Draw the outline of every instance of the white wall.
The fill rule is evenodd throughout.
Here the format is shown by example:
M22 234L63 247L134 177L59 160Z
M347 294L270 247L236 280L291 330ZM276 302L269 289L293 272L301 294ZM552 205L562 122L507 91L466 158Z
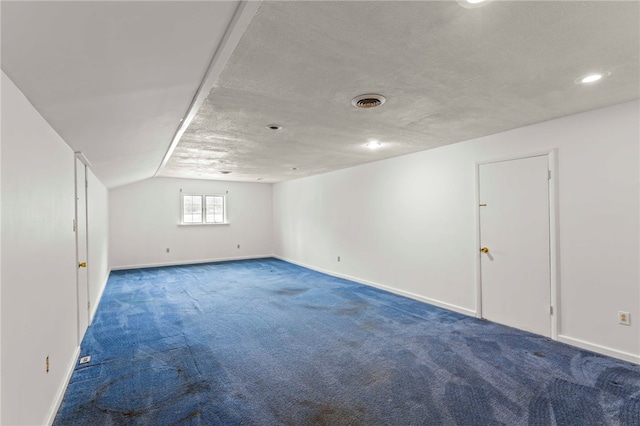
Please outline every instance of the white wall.
M109 242L109 223L108 219L109 207L109 194L107 189L95 176L91 170L87 168L87 176L88 184L87 193L88 213L87 217L88 225L88 274L89 296L91 307L91 318L93 318L108 278L109 272L108 246Z
M272 184L262 184L163 178L154 178L111 190L109 195L110 215L110 260L112 268L126 268L268 256L272 255ZM228 225L178 225L180 220L180 188L186 193L226 194ZM166 253L166 248L170 248L170 253Z
M0 240L1 242L2 228L2 178L1 180L2 172L2 118L2 102L0 102ZM0 425L2 421L2 351L2 316L0 311ZM1 271L2 259L2 245L0 242L0 310L2 305L2 300L1 296L2 292L2 275ZM0 99L2 96L2 82L0 82Z
M72 223L74 216L74 156L72 151L39 114L6 75L2 72L2 165L1 169L2 217L2 257L1 261L2 297L1 303L2 351L2 416L0 423L4 425L33 425L46 423L60 390L65 387L67 374L77 346L77 321L75 251L75 241ZM45 372L45 358L50 356L50 373Z
M274 185L274 254L291 261L379 286L384 286L470 314L476 313L476 239L475 162L558 148L560 271L560 340L633 361L640 362L640 235L639 103L631 102L448 146L313 177ZM631 311L632 327L618 325L618 310Z

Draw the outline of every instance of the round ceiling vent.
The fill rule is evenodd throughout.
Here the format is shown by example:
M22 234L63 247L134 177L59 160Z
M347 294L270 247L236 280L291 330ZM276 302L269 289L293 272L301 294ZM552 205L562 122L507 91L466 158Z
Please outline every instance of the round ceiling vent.
M383 96L378 94L366 94L355 97L351 102L354 107L361 108L372 108L377 107L385 103L387 99Z

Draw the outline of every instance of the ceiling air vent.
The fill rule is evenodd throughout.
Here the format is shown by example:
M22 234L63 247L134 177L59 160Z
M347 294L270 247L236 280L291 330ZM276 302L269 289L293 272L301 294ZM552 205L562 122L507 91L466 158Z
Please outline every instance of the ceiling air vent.
M376 94L365 94L356 97L351 101L352 105L358 108L372 108L377 107L385 103L386 99L384 96Z

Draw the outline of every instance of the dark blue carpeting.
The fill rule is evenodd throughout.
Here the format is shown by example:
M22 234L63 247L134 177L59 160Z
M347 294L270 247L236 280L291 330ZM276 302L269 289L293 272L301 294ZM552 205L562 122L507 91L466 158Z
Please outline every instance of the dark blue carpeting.
M92 355L91 362L76 368L54 425L507 425L640 425L640 366L584 351L517 330L451 312L399 296L272 259L121 271L112 272L96 317L83 342L81 355Z

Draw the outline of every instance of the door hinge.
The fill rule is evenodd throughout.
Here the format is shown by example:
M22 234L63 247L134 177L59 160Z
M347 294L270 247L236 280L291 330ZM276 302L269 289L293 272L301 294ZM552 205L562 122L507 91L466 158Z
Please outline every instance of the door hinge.
M550 313L552 316L554 312L553 311L553 306L550 306Z
M88 310L90 310L90 301L88 301L87 306Z
M75 218L73 221L73 232L76 232L77 228L77 221Z
M548 170L548 180L551 180L551 172L552 171Z

